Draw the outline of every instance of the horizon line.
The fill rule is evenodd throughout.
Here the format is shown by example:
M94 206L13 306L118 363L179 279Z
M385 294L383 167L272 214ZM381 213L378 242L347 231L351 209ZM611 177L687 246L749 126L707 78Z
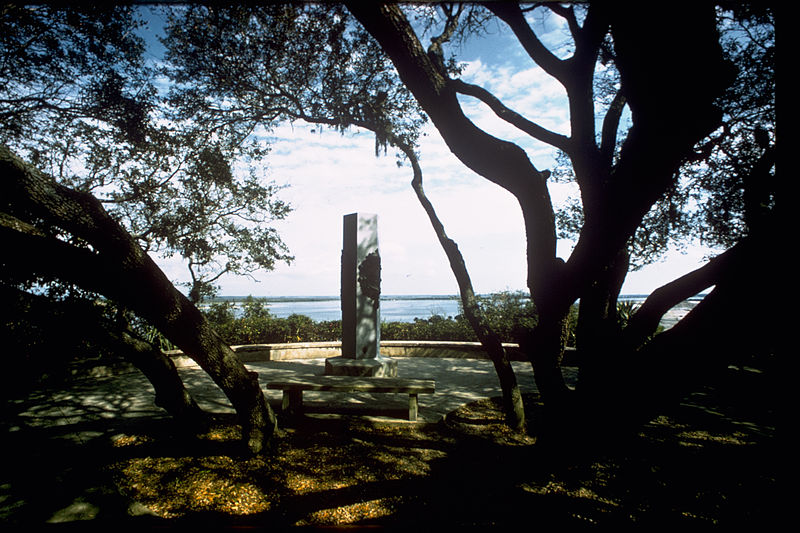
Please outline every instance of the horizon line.
M250 294L248 295L219 295L209 298L207 301L230 299L245 299L249 297L259 299L284 299L308 300L312 299L323 300L340 300L340 295L263 295ZM409 293L405 294L382 294L380 299L389 298L407 298L430 299L460 298L460 294L443 294L421 293ZM618 298L648 297L652 293L621 293ZM481 293L477 296L491 296L505 292L514 293L521 292L525 293L527 291L504 291L492 293ZM686 299L705 297L708 293L699 293Z

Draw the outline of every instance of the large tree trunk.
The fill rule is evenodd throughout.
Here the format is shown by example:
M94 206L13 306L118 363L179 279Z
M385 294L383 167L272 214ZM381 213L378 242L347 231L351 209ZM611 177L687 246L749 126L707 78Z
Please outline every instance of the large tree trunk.
M258 383L257 377L248 372L236 355L217 335L196 307L174 287L158 267L121 226L108 215L97 200L90 195L63 187L23 162L5 147L0 147L0 171L3 202L0 210L25 222L43 222L47 228L60 228L90 245L93 250L74 247L52 237L29 235L17 232L16 237L35 243L41 250L49 249L72 261L54 264L51 258L40 257L45 263L30 264L37 269L51 269L50 274L100 293L131 309L150 322L203 368L231 401L240 418L248 447L253 452L261 451L268 442L276 426L276 419ZM7 233L11 239L14 230L8 227ZM14 258L25 262L32 258Z
M621 329L617 319L617 307L618 297L629 266L628 250L621 249L615 261L605 269L581 295L576 336L577 357L580 362L578 389L581 396L589 399L603 397L610 385L605 379L608 370L615 367L621 358L620 345L620 335Z
M547 174L536 169L523 150L516 145L492 136L477 127L463 114L455 87L421 46L413 30L398 6L376 3L349 3L348 8L379 43L393 62L402 80L431 119L452 152L469 168L512 193L520 203L526 227L529 274L529 284L535 302L540 298L548 299L549 288L564 264L555 258L556 245L555 223L552 206L546 183ZM538 382L545 384L543 394L552 391L561 395L566 389L557 367L561 350L560 344L563 321L569 305L559 307L565 310L542 335L538 335L535 344L547 349L556 348L548 357L540 357L535 363ZM553 329L556 342L551 342Z
M680 164L694 145L720 123L721 114L713 102L732 78L715 35L714 6L701 4L641 23L640 16L626 4L593 4L575 43L575 55L566 61L546 52L530 30L519 8L500 5L491 8L508 22L533 59L566 86L570 101L571 137L541 134L540 129L525 131L570 153L582 195L585 225L567 264L556 257L555 220L544 173L537 170L520 147L487 134L464 115L456 92L465 85L450 80L420 45L416 34L398 6L384 3L348 3L348 8L378 42L391 59L403 83L412 92L454 154L469 168L515 195L521 206L527 240L528 284L540 321L525 343L540 391L548 407L569 411L575 397L565 384L561 371L563 326L571 305L579 298L588 297L585 308L595 306L588 330L602 343L592 349L602 370L619 369L624 371L614 383L624 383L633 372L616 363L605 368L605 360L611 353L618 363L626 359L616 348L618 336L604 334L612 330L609 317L623 276L617 274L618 255L628 244L648 210L672 184ZM600 45L609 27L613 35L623 93L632 111L633 125L616 161L607 134L601 149L597 149L592 88L593 73ZM685 90L686 79L709 79L703 86ZM674 28L683 27L687 36L675 44ZM472 93L492 107L494 102L475 89Z
M660 409L677 401L726 369L728 365L759 358L768 360L778 355L777 341L770 333L779 317L776 302L753 281L767 278L778 279L768 261L763 260L778 246L773 240L748 237L706 265L655 291L635 314L616 343L606 344L613 356L601 358L598 367L580 376L580 411L587 429L600 424L622 436L659 414ZM674 305L710 287L712 291L672 328L649 339L663 313Z
M202 432L208 428L208 418L186 389L172 360L168 357L157 347L125 332L121 332L117 337L120 354L144 374L153 386L155 393L154 403L165 410L174 417L181 429L191 433Z
M26 325L40 331L48 332L47 337L42 339L24 338L15 340L31 346L37 359L42 359L37 364L53 365L66 362L67 355L77 351L84 355L86 350L98 351L109 350L133 365L145 375L154 387L156 405L164 409L175 418L181 429L194 434L207 428L207 417L185 388L172 361L158 348L134 335L124 326L104 315L98 305L82 299L76 300L56 301L41 295L32 294L9 287L0 287L0 292L7 307L8 320ZM60 354L61 361L54 361L42 352ZM27 269L25 273L30 274L32 270Z

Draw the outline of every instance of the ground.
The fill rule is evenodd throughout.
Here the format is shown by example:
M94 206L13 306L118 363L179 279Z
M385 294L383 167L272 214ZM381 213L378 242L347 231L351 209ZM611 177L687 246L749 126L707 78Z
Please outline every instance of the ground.
M134 422L104 441L74 445L48 440L20 442L8 435L6 451L19 461L6 461L0 488L0 522L11 525L91 519L95 525L125 520L144 526L222 525L267 527L310 526L512 526L524 519L532 524L557 523L563 525L766 525L776 519L778 491L776 479L782 468L776 434L773 387L762 374L736 369L719 382L693 394L646 425L637 436L602 452L597 451L607 437L598 433L596 442L577 443L569 452L543 447L535 438L515 433L503 425L498 399L485 399L462 407L437 425L375 424L362 417L327 418L315 415L281 421L282 430L270 453L254 458L241 453L238 425L219 417L211 431L193 439L174 436L169 419ZM535 421L540 409L535 396L525 398L530 420Z

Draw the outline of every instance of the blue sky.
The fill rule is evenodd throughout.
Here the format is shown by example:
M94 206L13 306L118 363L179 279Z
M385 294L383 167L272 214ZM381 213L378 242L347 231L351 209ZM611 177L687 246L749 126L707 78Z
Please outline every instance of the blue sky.
M376 158L372 135L354 130L343 135L312 125L299 123L279 125L269 134L273 150L267 159L269 179L288 186L279 195L293 205L294 211L276 226L296 260L290 265L278 265L273 272L256 272L254 278L228 277L221 279L221 295L277 296L337 295L339 291L339 265L342 242L342 216L358 211L378 214L383 294L457 294L458 289L445 256L410 185L411 167L398 167L393 152ZM429 125L420 147L425 189L445 226L448 235L456 241L465 258L477 293L525 289L525 238L520 208L512 195L470 171L451 154L435 129ZM499 24L488 38L479 39L463 49L464 80L484 86L511 107L555 132L570 134L565 94L561 86L535 66ZM690 247L685 254L669 253L666 261L629 274L622 291L627 294L647 293L702 264L706 250ZM553 168L555 152L551 147L534 141L496 118L487 108L466 98L462 101L469 117L493 135L519 143L539 169ZM567 54L565 36L553 16L538 27L541 38ZM187 280L186 268L173 260L155 259L174 282ZM551 195L557 204L576 191L568 185L551 184ZM568 258L572 242L559 242L559 256Z

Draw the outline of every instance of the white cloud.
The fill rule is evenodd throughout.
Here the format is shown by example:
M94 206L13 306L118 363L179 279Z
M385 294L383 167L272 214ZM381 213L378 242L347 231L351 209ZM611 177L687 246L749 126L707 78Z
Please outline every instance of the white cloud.
M342 217L353 211L378 213L380 246L383 263L383 291L388 294L430 293L453 294L458 290L445 255L410 184L412 176L410 166L397 167L393 154L375 158L373 137L366 133L349 133L343 136L335 132L297 125L278 129L272 134L276 140L269 159L269 178L290 185L279 195L295 207L287 219L275 224L296 260L291 266L280 265L272 272L255 274L260 283L240 278L223 279L222 294L313 295L337 295L339 290L339 265L342 242ZM507 288L513 279L524 283L524 237L519 206L510 194L465 168L441 142L434 130L422 147L422 161L426 193L434 204L449 236L457 241L465 257L477 289L488 291Z
M704 247L692 247L683 252L673 250L667 253L662 261L650 265L638 271L629 273L622 288L622 294L648 294L653 290L690 272L697 269L707 262L707 256L713 255L712 250Z
M398 168L393 153L375 158L373 135L352 131L345 134L306 124L281 125L264 134L273 145L268 158L268 178L290 186L279 195L295 207L286 220L274 224L296 258L292 266L278 265L273 272L256 272L257 284L246 278L228 277L222 280L222 295L338 295L343 215L357 211L377 213L382 260L382 291L386 294L455 294L458 290L447 260L410 185L411 169L407 166ZM449 236L458 243L478 293L525 288L526 260L524 225L515 197L467 168L451 153L433 126L428 125L421 141L421 159L426 193L436 208ZM502 98L505 104L554 132L569 134L568 108L563 88L516 50L494 49L494 58L501 58L501 65L491 64L476 56L466 64L464 80L483 86ZM522 146L538 169L553 168L555 149L535 141L495 116L486 106L472 98L463 98L465 111L476 124L494 135ZM671 256L670 262L630 275L623 291L647 293L659 285L696 267L701 258L696 254L692 256ZM160 262L171 278L185 279L181 265L174 260ZM551 193L554 203L562 202L572 187L552 184ZM552 21L547 21L548 38L564 39ZM568 257L570 242L559 242L559 254ZM521 69L511 62L522 56Z

